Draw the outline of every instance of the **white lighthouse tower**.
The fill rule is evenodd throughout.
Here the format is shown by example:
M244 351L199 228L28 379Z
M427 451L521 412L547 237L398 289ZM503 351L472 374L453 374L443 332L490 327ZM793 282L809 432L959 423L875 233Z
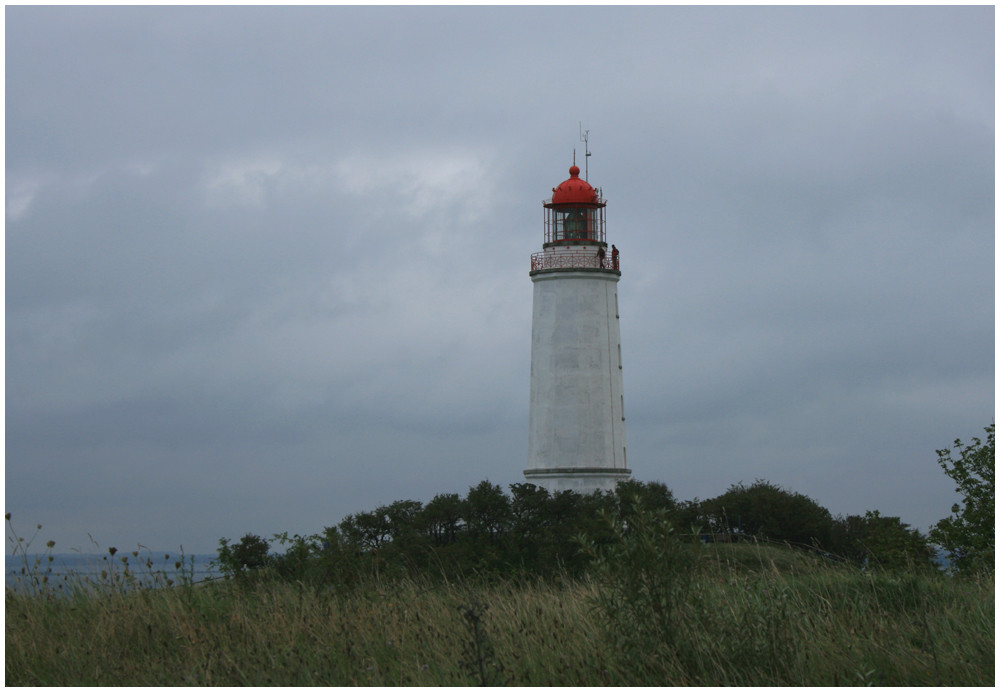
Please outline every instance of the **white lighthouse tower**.
M617 287L620 276L618 251L613 245L609 248L605 236L605 202L596 189L579 176L580 170L575 164L569 169L570 177L553 190L552 198L546 202L543 250L532 255L530 276L533 283L533 302L530 398L529 461L524 473L526 480L551 491L572 490L583 493L611 489L632 472L627 467L622 372Z

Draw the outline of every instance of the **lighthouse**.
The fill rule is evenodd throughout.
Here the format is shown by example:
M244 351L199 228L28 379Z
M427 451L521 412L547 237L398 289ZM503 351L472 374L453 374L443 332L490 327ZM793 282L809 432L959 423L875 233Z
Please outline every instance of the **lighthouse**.
M612 489L632 472L627 468L622 367L617 286L621 275L618 248L605 242L605 199L581 175L574 162L567 179L554 188L551 199L544 201L544 238L541 252L532 254L530 276L533 287L528 466L524 471L525 479L552 492L570 490L582 493Z

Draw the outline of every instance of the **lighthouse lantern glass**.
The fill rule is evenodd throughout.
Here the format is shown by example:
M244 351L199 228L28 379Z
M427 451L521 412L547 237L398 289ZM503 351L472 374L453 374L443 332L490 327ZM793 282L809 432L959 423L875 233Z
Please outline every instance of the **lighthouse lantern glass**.
M548 208L546 216L546 242L585 241L604 242L604 207L571 207L569 208Z

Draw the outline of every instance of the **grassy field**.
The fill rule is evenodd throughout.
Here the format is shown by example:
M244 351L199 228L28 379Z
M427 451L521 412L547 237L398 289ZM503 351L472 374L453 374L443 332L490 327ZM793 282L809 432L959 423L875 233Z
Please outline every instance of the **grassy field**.
M131 591L116 584L89 596L6 593L6 685L624 685L994 685L994 577L956 578L933 572L868 573L790 549L742 544L690 546L667 567L634 562L624 570L605 565L588 578L541 581L381 579L373 575L349 589L260 579Z

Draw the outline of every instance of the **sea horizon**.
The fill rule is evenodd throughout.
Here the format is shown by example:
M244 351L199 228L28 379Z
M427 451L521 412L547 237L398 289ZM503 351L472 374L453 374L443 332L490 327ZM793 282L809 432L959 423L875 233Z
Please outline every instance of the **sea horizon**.
M116 574L121 575L127 567L134 577L143 585L163 585L167 579L177 584L185 579L195 582L203 581L219 577L221 573L215 563L218 556L214 553L201 553L189 554L178 552L141 550L137 551L117 551L113 556L109 553L18 553L5 555L5 586L16 591L30 588L43 577L47 577L47 585L52 589L64 584L107 583L110 576Z

